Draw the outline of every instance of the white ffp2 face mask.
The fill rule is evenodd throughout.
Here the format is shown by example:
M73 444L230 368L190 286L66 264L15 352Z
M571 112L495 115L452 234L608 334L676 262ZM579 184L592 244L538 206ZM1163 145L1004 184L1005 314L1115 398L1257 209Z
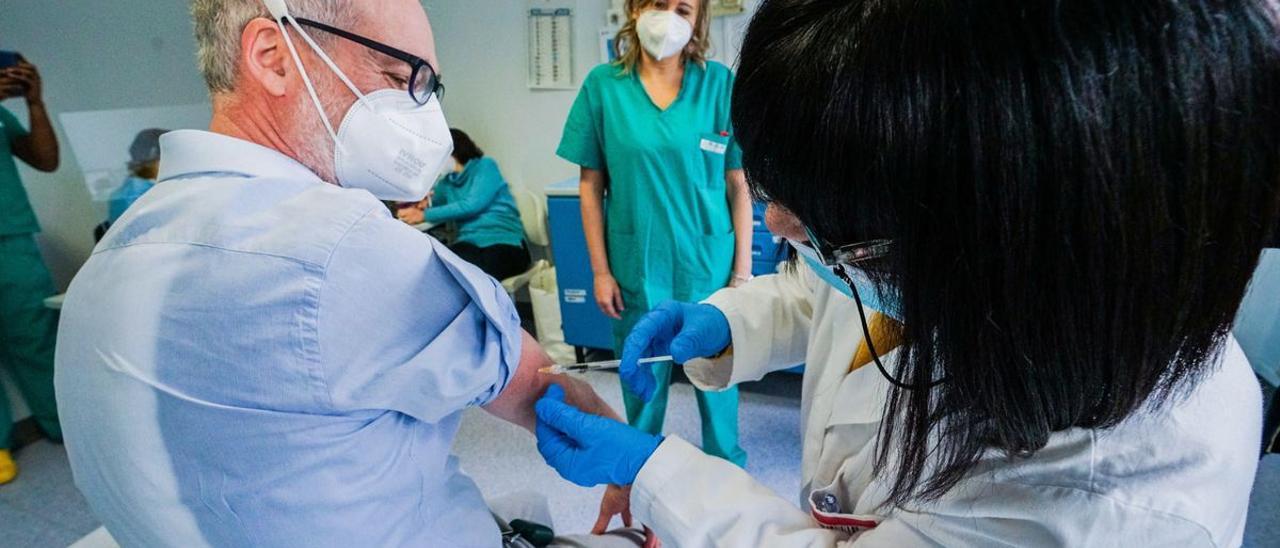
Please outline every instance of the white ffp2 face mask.
M381 200L398 201L419 201L426 196L442 166L452 152L452 140L438 100L433 96L427 104L419 106L404 90L384 89L370 94L357 101L344 118L335 138L335 174L342 187L365 189Z
M453 145L448 125L437 96L433 95L425 105L418 105L405 90L385 89L364 95L306 33L290 14L273 12L295 63L301 73L317 112L334 141L335 178L340 186L367 190L379 200L413 202L422 200L430 189L442 165L451 156ZM335 132L328 119L312 83L285 28L286 20L357 98L344 117L339 129ZM273 8L284 3L267 1L268 8Z
M636 24L636 29L641 45L651 56L660 61L682 52L691 40L693 33L693 26L688 20L672 11L650 10L640 15Z

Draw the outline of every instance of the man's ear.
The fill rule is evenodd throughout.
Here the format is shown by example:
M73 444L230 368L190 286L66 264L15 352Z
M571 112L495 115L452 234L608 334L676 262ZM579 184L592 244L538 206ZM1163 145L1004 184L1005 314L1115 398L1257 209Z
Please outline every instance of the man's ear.
M273 21L266 18L255 18L248 23L242 32L241 41L242 61L244 69L242 76L257 82L268 95L281 98L286 93L291 72L296 68L280 27Z

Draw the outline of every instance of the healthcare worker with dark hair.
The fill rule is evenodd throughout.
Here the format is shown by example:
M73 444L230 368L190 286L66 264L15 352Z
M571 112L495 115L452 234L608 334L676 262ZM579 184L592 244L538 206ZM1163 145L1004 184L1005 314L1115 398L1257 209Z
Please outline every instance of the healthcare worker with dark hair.
M26 102L30 123L30 131L7 109L0 107L0 363L11 375L38 425L50 439L61 441L61 434L53 388L54 356L57 314L44 306L43 300L56 293L50 274L42 259L34 237L40 229L13 159L19 159L38 171L52 172L59 166L59 148L42 96L42 81L37 67L19 56L16 65L0 69L0 100L22 97ZM13 481L18 471L9 451L12 420L10 403L0 389L0 485Z
M741 470L707 457L673 435L664 438L576 410L552 391L538 403L539 451L563 476L579 484L630 484L633 515L674 546L1239 546L1242 540L1260 440L1262 411L1257 381L1230 328L1262 249L1280 215L1280 11L1270 0L1084 1L1014 0L931 3L807 0L764 0L745 37L733 107L749 180L783 222L772 223L801 253L803 280L772 276L717 293L703 304L665 303L638 323L624 353L622 375L635 391L647 394L655 379L637 358L670 352L703 388L727 387L816 356L805 373L803 494L801 508L757 483ZM830 347L864 343L871 359L837 360ZM862 306L894 318L877 322ZM841 313L852 301L856 319Z

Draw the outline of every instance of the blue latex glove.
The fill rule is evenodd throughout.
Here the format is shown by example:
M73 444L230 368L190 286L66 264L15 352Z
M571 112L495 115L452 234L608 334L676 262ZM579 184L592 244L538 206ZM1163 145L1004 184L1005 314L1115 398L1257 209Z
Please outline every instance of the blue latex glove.
M669 301L662 304L641 318L625 341L620 366L620 377L630 391L646 401L651 401L656 389L655 377L649 367L637 364L640 359L657 356L671 355L676 364L683 364L693 359L712 357L724 351L732 343L730 326L724 314L713 305L684 303Z
M537 418L536 430L538 450L549 465L567 480L584 487L608 484L624 486L633 484L643 465L656 450L664 438L643 432L615 420L585 413L564 402L564 390L558 385L552 385L535 406Z

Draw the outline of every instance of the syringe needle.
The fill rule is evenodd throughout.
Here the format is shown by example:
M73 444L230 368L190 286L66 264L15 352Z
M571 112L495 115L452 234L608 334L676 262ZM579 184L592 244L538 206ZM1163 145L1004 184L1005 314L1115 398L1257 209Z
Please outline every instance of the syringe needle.
M605 361L591 362L573 364L557 364L540 369L540 373L551 374L562 374L578 372L598 371L611 370L619 368L621 364L621 360L609 360ZM637 362L642 365L647 364L666 362L672 361L672 356L661 356L641 359Z

